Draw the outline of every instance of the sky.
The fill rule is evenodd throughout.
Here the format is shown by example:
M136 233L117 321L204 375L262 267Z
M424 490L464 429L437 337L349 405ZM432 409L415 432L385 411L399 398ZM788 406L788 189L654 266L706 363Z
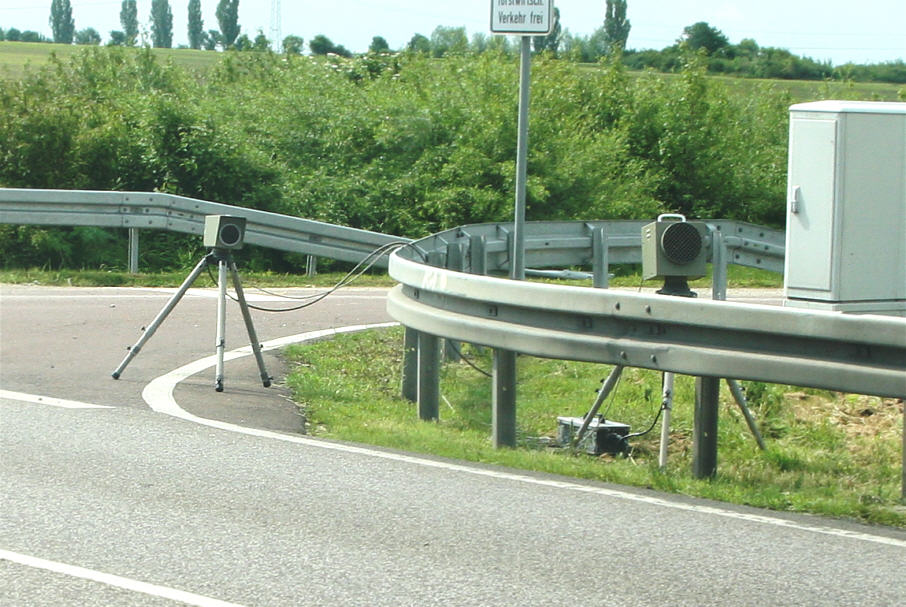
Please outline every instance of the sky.
M866 63L906 60L906 0L732 0L628 0L628 17L632 26L627 47L634 49L661 49L674 43L686 26L702 21L722 31L733 44L750 37L760 45L784 48L794 53L838 65L849 62ZM489 33L490 0L239 0L239 25L252 39L260 30L271 39L273 5L281 5L281 38L292 33L308 41L320 33L354 52L365 51L374 36L381 35L395 49L404 47L416 32L429 37L437 26L466 27L469 37L476 33ZM51 38L49 19L51 0L0 0L0 28L38 31ZM111 30L122 30L119 20L121 0L70 0L77 30L93 26L106 42ZM562 27L575 35L587 36L603 23L606 0L554 0L560 10ZM174 46L187 43L187 0L169 0L174 17ZM205 29L219 29L215 15L217 0L201 0ZM148 28L152 0L138 0L139 25Z

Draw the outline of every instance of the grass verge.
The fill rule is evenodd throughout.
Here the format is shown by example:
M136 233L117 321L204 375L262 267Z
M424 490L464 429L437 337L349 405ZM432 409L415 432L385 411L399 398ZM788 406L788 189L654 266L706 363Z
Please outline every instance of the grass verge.
M28 284L46 286L117 287L178 287L192 271L188 268L156 273L141 273L133 274L117 269L67 269L51 270L38 268L20 269L0 269L0 283L13 284ZM269 272L253 272L240 268L244 286L289 287L328 287L336 284L347 275L342 272L328 272L310 277L303 274L280 274ZM782 276L776 273L760 269L731 265L728 269L728 283L731 288L779 288L782 284ZM662 287L662 281L642 281L639 268L628 266L614 267L620 273L610 280L610 285L616 287ZM389 287L397 284L385 272L373 271L356 278L354 286ZM543 279L543 282L591 286L591 280L565 280ZM690 283L691 287L701 289L710 288L710 265L709 276ZM199 287L215 286L206 274L202 274L195 284Z
M26 284L44 286L115 287L179 287L191 272L191 268L155 273L140 273L132 274L119 270L75 270L71 269L51 270L31 268L33 269L0 269L0 283L11 284ZM302 274L280 274L269 272L252 272L239 268L244 288L248 289L260 286L269 288L276 287L332 287L341 281L347 274L340 272L321 273L311 277ZM396 283L384 273L367 273L357 278L353 285L361 287L388 287ZM195 287L213 287L217 285L207 273L202 273L195 282Z
M558 415L581 416L588 409L608 368L598 365L519 357L518 448L495 450L491 444L490 380L466 364L445 364L441 381L441 421L434 423L418 422L415 405L399 398L402 332L401 328L341 336L333 340L289 348L288 355L293 367L288 382L306 418L310 434L447 457L643 487L784 511L806 512L906 528L906 508L900 500L902 401L811 390L744 381L752 410L760 425L769 449L760 452L725 385L721 397L718 476L711 480L694 479L691 474L691 454L693 383L690 377L677 377L668 468L658 469L659 424L650 434L633 440L631 457L577 455L552 445ZM615 392L601 408L607 418L631 424L633 432L650 427L660 406L660 374L628 368ZM480 368L490 370L490 355L465 346L465 354Z

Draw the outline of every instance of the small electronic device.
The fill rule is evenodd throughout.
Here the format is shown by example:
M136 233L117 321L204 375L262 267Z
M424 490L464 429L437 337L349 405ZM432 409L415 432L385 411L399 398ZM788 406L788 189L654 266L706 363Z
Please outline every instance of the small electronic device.
M210 215L205 217L205 224L203 240L204 246L219 249L237 250L242 248L246 223L246 219L242 217L223 215Z

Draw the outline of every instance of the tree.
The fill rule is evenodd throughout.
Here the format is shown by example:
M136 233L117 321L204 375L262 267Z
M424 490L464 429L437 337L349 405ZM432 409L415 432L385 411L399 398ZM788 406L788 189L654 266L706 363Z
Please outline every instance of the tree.
M685 42L691 50L696 50L703 49L710 55L730 45L729 41L725 35L719 30L711 26L705 22L699 22L685 28L679 42Z
M25 30L20 34L19 40L23 42L52 42L49 40L43 35L41 33L30 30ZM9 36L9 32L7 33L8 39L13 40Z
M22 36L22 32L14 27L7 30L6 35L6 41L20 41Z
M462 54L468 50L468 40L465 27L453 27L437 26L431 36L431 51L434 57L442 57L448 54Z
M203 22L201 9L200 0L190 0L188 6L188 36L190 49L201 49L204 36Z
M70 0L53 0L51 6L51 13L49 21L53 32L53 39L55 43L72 44L74 37L75 27Z
M615 48L624 49L627 42L631 26L630 21L626 18L627 10L627 0L607 0L606 5L604 26L608 50Z
M222 36L219 30L210 29L205 33L203 41L203 46L205 50L209 50L211 51L216 50L217 46L223 44Z
M238 10L239 0L220 0L216 10L216 16L220 29L222 39L221 42L224 48L230 48L235 44L240 32L240 27L238 23Z
M109 40L107 44L109 46L127 46L127 39L126 35L123 31L117 30L111 30Z
M151 15L152 45L157 48L172 48L172 36L173 18L171 9L168 0L152 0Z
M135 0L123 0L120 15L120 20L126 40L126 45L131 46L135 44L138 38L139 31L137 1Z
M313 55L321 55L334 54L345 57L350 57L351 53L341 45L336 45L327 37L323 35L316 35L309 43L309 47Z
M289 35L284 38L283 43L283 52L288 55L301 55L304 50L304 39L301 37L293 35Z
M390 51L389 45L385 38L381 36L374 36L369 47L369 51L373 53L385 53Z
M557 53L560 43L562 32L562 27L560 21L560 9L554 6L553 15L554 22L550 34L543 36L534 36L533 41L534 51L539 52L548 51L554 54Z
M100 45L101 41L101 35L93 28L89 27L79 31L75 35L74 40L77 45Z
M271 43L263 32L260 28L253 42L252 40L251 46L252 50L261 51L266 51L270 50Z
M431 49L431 44L429 39L424 35L416 33L410 40L406 47L408 51L419 53L430 53Z

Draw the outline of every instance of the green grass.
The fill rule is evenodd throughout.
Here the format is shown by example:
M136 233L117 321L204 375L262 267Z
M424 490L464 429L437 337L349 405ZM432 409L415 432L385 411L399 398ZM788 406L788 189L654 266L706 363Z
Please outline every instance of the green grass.
M187 267L183 269L156 273L141 273L133 274L117 269L70 269L50 270L37 268L23 269L0 269L0 283L15 284L31 284L48 286L111 287L178 287L192 269ZM322 287L336 285L346 274L338 272L329 272L310 277L303 274L280 274L269 272L251 272L240 268L243 283L250 286L258 285L273 287ZM728 270L728 280L730 288L778 288L782 286L782 276L776 273L754 268L731 265ZM632 266L616 266L612 269L619 274L609 281L612 287L661 287L661 282L656 280L642 281L639 268ZM384 273L372 271L356 279L355 286L392 286L397 283ZM584 286L591 286L591 280L564 280L542 279L538 282ZM710 288L711 281L710 276L690 282L691 287L701 289ZM207 276L203 274L197 281L197 286L212 286Z
M784 511L808 512L906 528L906 508L900 502L901 401L746 382L751 408L765 436L768 451L760 452L725 385L721 398L718 475L713 480L698 480L691 476L693 379L678 376L673 414L669 464L664 471L657 467L659 424L650 435L633 440L631 458L583 456L549 445L556 434L556 416L582 416L592 403L599 383L610 369L600 365L520 357L518 393L518 449L494 449L491 444L490 380L465 363L446 364L442 373L440 422L418 422L415 405L399 398L402 330L394 329L343 336L331 341L289 348L288 356L293 368L288 381L305 416L310 434L460 459L631 485ZM635 432L651 426L660 405L660 374L627 368L614 394L604 403L607 418L630 424ZM464 352L479 368L490 370L489 352L478 353L467 345Z
M178 287L191 272L191 268L155 273L141 273L133 274L117 270L77 270L71 269L51 270L32 268L34 269L0 269L0 283L11 284L27 284L43 286L106 287ZM310 277L303 274L280 274L269 272L252 272L239 268L243 284L246 289L257 287L330 287L336 285L345 277L345 273L331 272ZM372 287L391 286L395 283L384 273L369 273L358 277L352 285L360 287ZM206 273L201 273L194 285L198 287L211 287L216 286Z
M0 43L0 78L11 79L20 79L28 70L34 70L49 63L54 54L63 61L90 47L85 46L44 43L11 42L4 41ZM152 49L152 53L161 61L171 60L176 64L192 70L202 70L209 67L219 61L222 53L189 49ZM128 50L139 52L137 48Z

